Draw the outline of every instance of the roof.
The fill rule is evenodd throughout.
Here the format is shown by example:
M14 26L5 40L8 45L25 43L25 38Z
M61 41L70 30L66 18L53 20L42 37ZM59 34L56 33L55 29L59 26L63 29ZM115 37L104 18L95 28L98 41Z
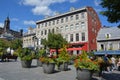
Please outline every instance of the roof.
M120 34L119 36L120 32L120 29L117 27L103 27L105 28L101 28L98 34L97 40L99 41L104 40L109 40L116 39L120 39ZM107 35L108 35L108 36L107 37Z
M87 6L77 9L75 9L71 11L69 11L65 13L53 16L46 18L42 20L36 21L36 23L38 23L48 20L52 19L63 16L76 12L79 11L87 10L85 9L89 7Z

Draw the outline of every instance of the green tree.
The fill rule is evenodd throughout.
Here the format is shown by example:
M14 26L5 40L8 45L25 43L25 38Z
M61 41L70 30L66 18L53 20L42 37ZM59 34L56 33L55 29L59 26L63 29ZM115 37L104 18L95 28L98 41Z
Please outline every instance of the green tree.
M22 40L20 39L15 39L11 41L11 43L10 47L14 49L16 49L20 47L22 47Z
M7 40L3 39L0 39L0 47L5 48L10 47L11 43Z
M107 20L112 23L113 23L117 22L116 23L120 22L120 9L119 4L120 6L120 0L101 0L101 1L100 5L104 8L106 8L105 11L101 11L101 14L108 17L108 19ZM120 27L120 23L119 26L117 27Z
M62 45L67 45L67 41L63 38L61 34L59 34L49 33L48 35L48 39L46 40L47 39L43 39L41 43L45 46L50 48L51 49L55 49L57 54L58 54L58 49L62 48L64 46Z

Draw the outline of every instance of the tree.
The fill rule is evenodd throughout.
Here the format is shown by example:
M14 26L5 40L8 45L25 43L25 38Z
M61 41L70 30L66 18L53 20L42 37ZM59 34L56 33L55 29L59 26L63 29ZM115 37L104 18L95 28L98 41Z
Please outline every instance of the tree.
M62 48L64 44L65 46L67 43L67 41L63 38L61 34L59 34L49 33L48 35L48 39L46 40L47 39L43 39L41 43L45 46L50 48L51 49L55 49L57 54L58 54L58 49Z
M10 47L11 44L8 40L4 39L0 39L0 47L5 48Z
M120 22L120 6L119 8L120 4L120 0L101 0L101 1L100 5L104 8L106 8L106 10L105 11L101 11L101 14L108 17L108 19L107 20L112 23L113 23L117 22L116 23ZM120 24L119 25L120 27Z
M15 39L11 41L11 43L10 47L14 49L16 49L20 47L22 47L22 40L20 39Z

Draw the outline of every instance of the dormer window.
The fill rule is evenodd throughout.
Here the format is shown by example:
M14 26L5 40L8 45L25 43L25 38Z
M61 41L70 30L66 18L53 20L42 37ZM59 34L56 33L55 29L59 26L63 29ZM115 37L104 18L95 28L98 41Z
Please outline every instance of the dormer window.
M112 35L108 33L106 34L105 35L106 39L109 39L111 36Z

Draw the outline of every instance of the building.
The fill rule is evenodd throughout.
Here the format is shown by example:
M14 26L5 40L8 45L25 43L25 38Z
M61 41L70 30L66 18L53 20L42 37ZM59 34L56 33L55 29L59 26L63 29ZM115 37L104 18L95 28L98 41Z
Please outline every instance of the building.
M72 8L67 12L62 14L58 14L58 13L54 16L50 17L46 17L45 19L37 21L36 24L36 36L38 40L38 46L41 47L42 47L41 43L41 39L45 39L46 37L46 40L49 32L50 32L63 34L61 35L70 43L71 47L67 49L69 50L67 51L70 51L75 54L77 54L82 50L90 51L97 50L97 42L96 38L101 27L101 24L97 14L93 8L91 7L85 7L78 9Z
M28 30L29 31L24 34L23 35L23 47L27 47L32 48L36 46L37 44L37 42L36 39L37 41L36 36L36 28L29 27Z
M109 50L120 50L120 34L119 36L120 32L120 29L116 27L104 27L100 29L97 39L97 47L98 45L97 51L104 50L102 51Z
M2 28L0 28L0 38L11 39L17 38L21 38L23 33L23 30L21 28L20 32L16 31L10 29L10 20L8 16L4 22L4 27Z

